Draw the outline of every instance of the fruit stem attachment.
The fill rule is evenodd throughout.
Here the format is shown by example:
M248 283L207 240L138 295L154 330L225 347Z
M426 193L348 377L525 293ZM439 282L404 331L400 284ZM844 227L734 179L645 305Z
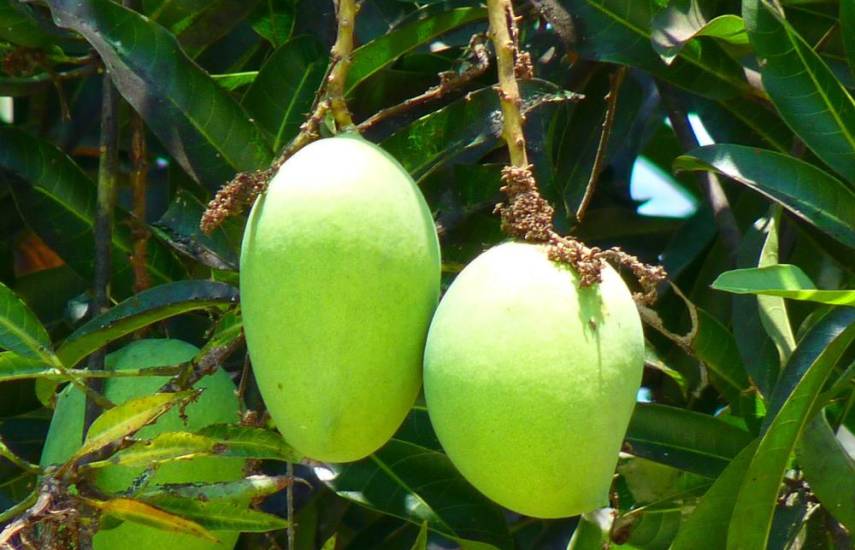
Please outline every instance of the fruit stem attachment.
M655 300L657 284L667 277L663 267L647 265L618 248L607 250L587 246L573 237L558 235L552 222L554 209L539 193L537 183L527 158L526 143L523 128L525 118L521 111L521 99L518 79L528 79L534 77L530 55L520 49L516 17L510 0L488 0L489 35L495 48L499 84L497 90L503 114L502 135L508 148L510 164L502 170L503 191L508 195L508 202L497 204L496 209L501 215L503 231L510 236L522 240L547 244L549 257L553 261L568 264L580 275L580 286L590 286L601 281L601 273L606 260L630 268L642 288L634 297L638 302L647 303ZM587 199L591 199L592 188ZM608 140L607 134L601 141Z
M317 94L311 114L301 126L298 134L266 169L239 173L229 182L219 189L203 214L200 223L200 229L206 234L210 234L228 218L239 214L251 206L266 189L269 182L283 164L300 149L319 138L321 123L328 114L332 116L339 132L356 130L346 103L345 88L354 42L353 36L359 5L356 0L335 0L338 29L336 40L331 49L329 69Z

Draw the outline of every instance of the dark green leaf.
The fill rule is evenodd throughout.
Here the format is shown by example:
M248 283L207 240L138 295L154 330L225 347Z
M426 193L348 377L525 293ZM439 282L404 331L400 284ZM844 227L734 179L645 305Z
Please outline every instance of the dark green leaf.
M152 486L137 494L140 498L145 499L165 495L202 500L221 500L244 501L273 494L293 484L293 479L288 476L251 475L246 478L235 481L214 483L168 484Z
M350 92L363 81L378 71L394 62L399 56L431 41L451 30L472 22L486 19L486 9L479 7L467 7L444 10L438 10L433 7L428 7L412 21L358 48L353 52L352 61L347 77L346 92Z
M96 205L95 185L81 170L74 161L52 145L32 137L14 127L2 126L0 130L0 166L28 183L12 186L16 203L24 219L78 274L87 279L94 277L94 216ZM129 228L132 222L126 213L117 209L112 252L113 271L112 284L118 295L126 295L131 289L133 278L129 257L132 253L132 239ZM167 282L184 274L184 270L167 248L151 240L148 244L147 264L148 272L154 283Z
M192 58L196 58L206 47L224 36L252 12L260 0L211 0L203 8L192 11L189 15L171 26L170 31L176 36L184 51Z
M683 409L661 405L638 403L635 409L626 436L627 452L694 473L713 478L725 469L729 463L752 439L750 434L723 421L711 416Z
M696 40L685 44L670 68L657 56L651 44L651 26L653 2L633 0L562 0L564 4L577 20L578 41L576 45L581 56L591 59L630 65L644 69L676 85L712 99L723 99L742 94L753 94L743 76L741 67L724 53L715 43Z
M840 12L839 17L842 37L848 60L851 73L855 76L855 6L852 2L840 1Z
M750 548L764 548L768 539L779 489L789 457L804 427L810 419L810 414L824 384L836 362L855 337L855 308L842 307L831 311L803 337L790 359L769 401L768 413L764 425L764 431L738 495L728 533L728 546Z
M748 38L743 20L738 16L730 14L722 15L709 20L704 15L701 4L698 0L678 0L670 3L668 7L662 10L655 15L652 22L652 43L654 48L666 63L671 63L686 43L696 37L701 36L709 36L734 45L744 45L748 44Z
M837 438L823 415L819 413L805 428L802 438L796 449L797 459L812 490L819 498L825 508L851 532L855 532L855 501L852 497L855 493L855 461Z
M773 5L766 0L744 0L743 5L743 17L759 62L764 87L784 119L815 154L851 183L855 181L855 101L824 62Z
M381 512L404 519L418 525L427 522L430 529L447 537L485 542L501 548L509 548L510 540L500 509L471 487L460 475L446 456L421 442L402 439L399 433L390 442L371 456L359 462L316 468L319 477L341 496ZM426 416L425 409L415 408L410 415Z
M39 48L51 42L53 37L41 27L33 15L30 7L15 0L0 0L0 39L31 48Z
M278 151L297 135L300 126L305 120L311 109L316 92L321 84L324 76L327 64L327 54L319 42L311 36L300 36L290 40L278 48L265 62L242 101L243 105L259 126L269 134L274 150Z
M445 163L472 150L482 151L495 145L502 130L495 120L501 115L496 91L491 86L471 93L447 106L419 119L383 141L381 146L395 157L414 178L419 179L440 164ZM573 96L555 95L559 91L555 84L535 79L522 82L521 91L525 107L530 110L549 102L567 100Z
M704 495L699 504L681 527L671 547L672 550L719 550L727 546L727 531L738 491L757 447L757 442L753 442L742 449Z
M175 159L193 178L212 188L219 187L236 172L262 168L271 160L272 154L261 134L238 104L182 52L174 36L163 28L140 15L108 0L50 0L48 4L59 24L82 34L98 52L113 76L113 81L125 99L139 112Z
M753 189L779 203L793 213L847 246L855 248L855 193L840 180L812 165L788 155L762 149L730 144L703 146L675 160L674 170L712 170L723 174Z
M91 320L72 333L57 350L57 354L67 368L71 368L88 355L108 343L143 327L169 317L196 310L228 307L237 303L239 293L232 287L223 283L204 281L185 280L148 289L122 302L107 312Z

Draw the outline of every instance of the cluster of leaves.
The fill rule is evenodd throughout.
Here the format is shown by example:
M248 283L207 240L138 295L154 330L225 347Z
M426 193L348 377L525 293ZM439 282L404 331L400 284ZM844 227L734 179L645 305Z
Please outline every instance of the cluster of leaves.
M618 246L668 270L671 282L652 309L642 308L647 334L646 402L636 407L616 476L611 511L551 522L518 517L487 501L462 479L440 448L423 407L417 404L396 436L376 454L354 464L296 466L312 488L295 487L296 548L424 548L429 539L476 548L602 548L848 548L855 528L855 463L842 442L855 431L854 308L855 250L855 8L851 1L535 0L518 3L522 44L533 56L536 78L521 82L529 153L542 192L556 208L556 226L594 246ZM245 366L235 288L242 219L234 218L208 236L197 229L206 201L237 172L263 169L298 132L325 74L335 27L334 3L305 0L144 0L123 5L109 0L0 1L0 95L14 98L0 109L0 348L0 525L9 524L35 503L41 491L38 463L58 383L82 384L89 376L80 361L105 345L117 349L141 330L194 342L203 348L198 360L173 371L184 375L216 349L237 349L222 365L238 378ZM266 496L283 486L284 462L298 459L269 429L239 425L165 438L144 448L128 436L189 395L178 392L144 397L103 413L82 450L63 468L83 474L111 451L116 460L173 460L216 451L259 460L265 479L88 500L86 505L106 515L198 533L226 527L247 531L239 543L247 549L285 545L286 498L278 493L243 514L221 503L236 498ZM420 184L441 229L445 283L480 251L503 238L493 206L500 198L501 118L492 69L433 101L415 105L366 129L365 135L395 156ZM471 64L470 37L486 30L486 10L479 2L364 0L356 26L357 43L345 88L356 122L434 87L442 71L464 72ZM93 275L98 144L104 68L120 94L120 174L112 247L111 295L116 307L87 319ZM643 215L629 185L640 165L653 168L694 206L682 217ZM719 233L720 210L714 212L692 172L720 175L740 234L735 250ZM687 151L660 98L660 89L673 89L676 103L707 130L713 143ZM143 199L130 192L132 116L144 120L148 167ZM628 66L602 160L596 156L614 66ZM131 254L139 239L147 241L142 263L153 288L135 295ZM582 224L574 217L595 165L600 183ZM244 371L242 400L248 410L264 411L250 374ZM132 215L139 200L145 200L145 220Z

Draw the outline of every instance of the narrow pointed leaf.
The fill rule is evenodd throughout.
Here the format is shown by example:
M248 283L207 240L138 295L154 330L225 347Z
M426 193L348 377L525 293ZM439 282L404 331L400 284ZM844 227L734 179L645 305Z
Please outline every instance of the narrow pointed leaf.
M14 127L0 126L0 167L14 174L21 180L11 186L17 207L23 219L72 269L85 279L91 280L94 275L94 219L96 207L96 186L73 160L53 145L33 137ZM128 259L132 253L133 241L130 231L131 221L127 213L117 208L115 215L116 222L112 240L112 287L120 296L130 293L133 281L132 269ZM153 283L161 283L185 276L185 271L168 249L155 240L149 240L146 266Z
M701 9L701 3L696 0L676 0L655 15L652 22L652 43L655 50L665 62L670 64L676 57L685 44L697 36L709 36L736 45L745 45L749 42L742 17L730 14L722 15L708 21Z
M292 477L286 476L253 475L236 481L215 483L203 483L169 484L151 486L138 494L140 499L149 499L164 495L203 500L228 500L245 502L251 499L272 495L291 485L294 481Z
M392 63L400 56L420 46L428 43L447 32L469 23L486 19L487 13L483 7L467 7L437 10L437 6L428 6L410 22L405 23L391 31L354 50L352 57L352 62L347 75L346 92L350 92L358 85L369 77Z
M727 467L730 462L752 439L749 433L712 416L665 405L638 403L635 408L627 433L625 451L635 455L708 477L714 478Z
M804 336L790 359L770 399L762 436L739 492L728 531L728 548L760 549L766 547L779 491L788 460L801 434L818 399L823 385L837 361L855 337L855 308L841 307L831 311Z
M671 547L672 550L720 550L727 545L727 528L730 522L737 494L757 447L756 441L743 448L716 480L703 496L698 505L681 526Z
M447 537L490 544L502 548L510 548L510 540L501 510L480 494L461 477L446 455L430 447L435 437L406 426L414 422L420 425L427 421L426 409L415 407L403 426L388 444L366 459L351 464L333 464L317 467L316 472L327 485L341 496L383 513L404 519L417 525L427 522L430 530ZM409 440L414 434L417 439Z
M46 330L33 312L11 289L0 283L0 347L14 352L26 357L44 360L53 357L50 338Z
M51 0L47 3L59 25L73 30L84 36L96 50L107 66L120 93L139 113L184 170L195 179L212 188L220 186L236 172L263 168L273 156L260 132L243 109L198 66L184 54L174 36L162 27L139 14L109 0Z
M855 305L855 290L817 290L809 277L797 266L785 264L779 264L766 267L734 270L723 273L713 282L712 287L718 290L740 294L755 294L772 296L837 305Z
M796 342L785 303L781 296L758 296L757 300L761 323L769 336L775 344L782 364L786 362L796 346ZM782 209L778 204L771 209L765 240L758 263L758 268L768 268L779 264L779 232Z
M764 87L784 120L816 155L851 183L855 182L855 100L822 59L774 6L767 0L744 0L743 5L743 17L759 62Z
M288 528L289 523L286 519L252 509L241 503L218 500L214 501L205 501L197 498L183 497L165 494L146 498L145 502L162 510L182 517L210 530L254 532L264 532Z
M78 458L98 450L125 437L132 435L155 420L174 406L191 398L197 393L193 391L174 393L162 393L131 399L120 405L106 411L96 418L89 429L82 447L75 453L74 457Z
M107 312L91 320L72 333L57 350L57 354L67 367L71 368L86 356L108 343L143 327L167 318L196 310L226 308L236 304L238 300L238 291L225 283L196 280L185 280L152 288L122 302Z
M231 456L238 456L257 459L277 460L291 462L299 462L303 457L294 449L277 433L261 428L231 424L212 424L199 431L198 435L213 439L220 445L227 447L226 451Z
M188 534L214 543L219 542L217 538L198 523L187 519L141 501L128 498L118 498L106 501L87 501L90 505L94 505L103 513L119 519L153 527L163 530Z
M674 170L712 170L727 176L777 202L795 215L818 228L844 245L855 248L855 192L838 179L814 166L788 155L762 149L730 144L702 146L674 160Z
M269 134L274 150L278 151L297 135L300 126L306 119L311 109L316 93L322 82L328 62L328 54L317 40L310 36L300 36L290 40L278 48L264 63L242 100L242 104L260 127Z
M841 37L843 41L851 73L855 76L855 3L845 1L841 1L839 19L841 30Z
M818 497L825 508L852 533L855 531L855 460L838 439L822 414L818 414L807 426L796 450L797 459L812 490Z

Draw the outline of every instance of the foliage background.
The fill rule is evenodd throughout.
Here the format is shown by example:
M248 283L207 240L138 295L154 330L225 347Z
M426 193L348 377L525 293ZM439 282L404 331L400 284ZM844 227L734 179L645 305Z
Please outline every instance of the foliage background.
M556 208L556 227L594 246L620 246L649 263L661 263L671 276L654 307L643 311L648 345L643 396L630 426L614 486L614 517L604 514L550 521L518 517L481 498L452 468L431 430L425 409L418 403L392 442L365 461L346 465L298 465L295 471L312 485L295 487L296 548L316 548L337 534L336 548L405 548L425 544L535 548L692 548L849 548L855 521L855 469L850 448L855 422L851 340L855 337L853 270L855 263L855 7L851 1L564 0L517 2L523 45L535 62L536 79L523 82L528 149L542 192ZM197 229L206 203L235 173L264 168L299 131L325 73L336 24L333 3L304 0L145 0L128 7L106 0L0 1L0 96L6 96L0 129L0 280L35 314L35 321L5 288L0 300L0 402L0 436L13 454L37 463L51 413L49 399L58 376L44 365L71 367L101 346L120 347L139 329L205 346L239 343L239 312L233 306L243 217L233 218L209 236ZM503 239L492 205L501 200L499 174L505 160L493 67L464 87L365 129L364 135L394 155L420 184L440 226L445 284L479 252ZM470 36L486 31L486 10L479 2L364 0L357 22L357 47L345 88L356 122L434 86L439 72L467 70ZM119 92L119 161L110 298L118 306L87 326L95 266L94 242L104 65ZM698 206L684 218L643 215L629 188L640 159L667 175L667 182ZM581 224L575 215L595 162L610 80L618 65L630 68L620 92L596 194ZM0 510L15 506L35 488L36 474L0 457ZM730 202L739 240L724 239L728 227L703 192L715 172ZM251 410L263 410L240 345L222 365L237 378L248 376L243 402ZM715 144L697 149L673 124L689 115L706 129ZM281 530L242 537L243 549L286 544ZM144 121L145 155L133 153L134 112ZM285 492L267 498L264 510L285 516ZM284 461L267 461L264 472L285 473ZM143 160L142 194L132 192Z

